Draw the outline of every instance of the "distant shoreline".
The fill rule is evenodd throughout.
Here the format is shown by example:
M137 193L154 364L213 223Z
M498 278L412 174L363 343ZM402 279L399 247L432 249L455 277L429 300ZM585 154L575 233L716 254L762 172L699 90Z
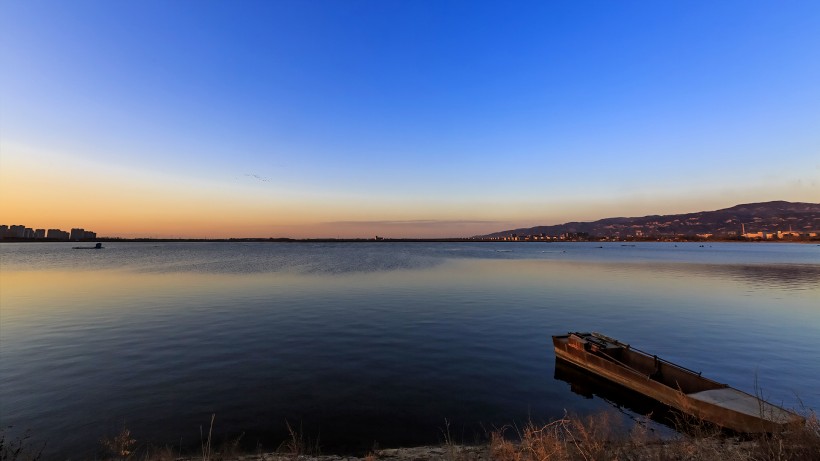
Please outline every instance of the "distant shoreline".
M568 240L509 240L478 238L328 238L218 238L214 239L204 238L131 238L106 237L71 241L52 239L30 239L8 238L0 239L0 243L83 243L100 242L113 243L117 242L130 243L300 243L521 243L542 244L565 243L595 243L599 244L610 243L711 243L816 243L820 242L820 236L806 239L748 239L730 238L704 239L696 237L681 236L658 239L648 239Z

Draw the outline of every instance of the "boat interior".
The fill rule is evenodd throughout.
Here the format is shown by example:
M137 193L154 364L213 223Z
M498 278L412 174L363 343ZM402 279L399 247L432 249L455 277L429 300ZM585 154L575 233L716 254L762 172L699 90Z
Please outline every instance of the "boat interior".
M645 376L650 379L658 382L687 394L728 387L727 385L702 377L700 373L696 372L636 349L628 345L598 333L572 333L568 335L568 346L584 350L622 367Z

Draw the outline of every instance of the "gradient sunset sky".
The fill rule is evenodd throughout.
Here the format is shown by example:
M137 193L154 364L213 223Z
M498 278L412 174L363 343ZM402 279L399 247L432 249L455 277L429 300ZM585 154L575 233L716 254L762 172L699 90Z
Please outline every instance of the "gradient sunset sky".
M820 201L820 1L629 2L625 1L508 2L450 1L34 1L4 0L0 5L0 224L21 224L35 228L85 227L105 236L200 237L459 237L521 227L609 217L690 212L722 208L745 202L777 200Z

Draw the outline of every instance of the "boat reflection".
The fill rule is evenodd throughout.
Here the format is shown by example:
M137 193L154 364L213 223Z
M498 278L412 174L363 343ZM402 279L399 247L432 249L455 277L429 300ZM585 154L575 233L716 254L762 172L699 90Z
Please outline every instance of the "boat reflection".
M588 399L597 397L603 400L638 423L645 423L645 417L670 429L676 429L675 421L679 420L680 415L671 408L657 401L585 370L563 359L556 357L554 378L569 384L572 392Z

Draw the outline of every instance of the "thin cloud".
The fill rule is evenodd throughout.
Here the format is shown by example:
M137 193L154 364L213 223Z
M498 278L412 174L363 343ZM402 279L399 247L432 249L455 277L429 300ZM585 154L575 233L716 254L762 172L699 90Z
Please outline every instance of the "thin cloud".
M268 178L255 174L246 173L244 176L250 178L255 179L261 182L268 182L272 181Z
M352 221L336 221L322 223L327 225L342 226L431 226L454 225L493 225L500 224L500 221L488 220L431 220L374 220Z

